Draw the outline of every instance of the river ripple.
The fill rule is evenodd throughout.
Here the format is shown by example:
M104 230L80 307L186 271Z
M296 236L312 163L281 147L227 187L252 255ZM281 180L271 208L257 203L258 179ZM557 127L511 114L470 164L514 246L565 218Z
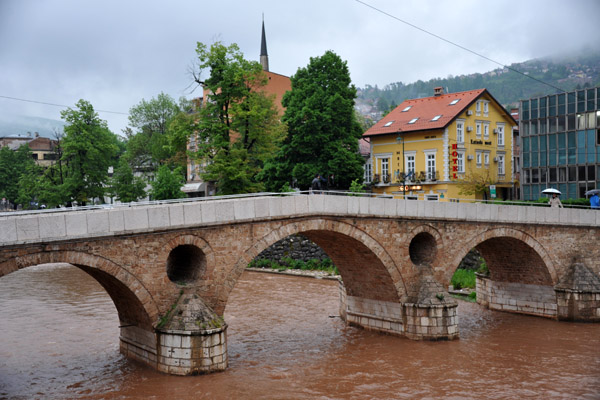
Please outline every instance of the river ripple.
M0 307L3 319L0 334L0 398L21 399L41 398L140 399L413 399L511 399L515 398L600 399L600 324L564 323L540 318L492 312L461 300L459 307L461 340L449 342L417 342L345 326L338 316L337 282L331 281L245 272L231 294L225 314L228 330L229 367L225 372L195 377L168 376L126 359L118 353L118 317L112 301L95 281L77 268L62 263L28 268L0 278Z

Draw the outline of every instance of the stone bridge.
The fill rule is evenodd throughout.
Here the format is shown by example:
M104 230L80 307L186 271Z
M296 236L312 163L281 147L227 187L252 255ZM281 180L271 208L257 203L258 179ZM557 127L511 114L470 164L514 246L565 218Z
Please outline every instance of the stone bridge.
M457 302L447 293L448 284L461 259L475 247L487 261L490 275L478 277L477 300L488 308L567 320L600 321L600 211L470 203L434 202L328 195L297 195L273 197L263 196L235 199L199 199L189 202L123 207L109 209L0 216L0 277L30 265L67 262L87 272L101 284L114 301L120 320L120 352L168 373L184 375L223 370L227 367L226 323L222 318L230 293L248 263L266 248L291 234L302 233L326 251L339 270L343 281L340 285L340 315L349 324L415 339L436 340L458 338Z

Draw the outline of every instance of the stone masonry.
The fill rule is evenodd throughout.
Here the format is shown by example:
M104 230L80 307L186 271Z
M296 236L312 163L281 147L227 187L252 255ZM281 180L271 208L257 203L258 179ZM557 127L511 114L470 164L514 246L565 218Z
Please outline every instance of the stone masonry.
M478 204L408 201L391 199L314 195L297 195L286 197L257 197L232 200L196 199L189 202L102 210L0 215L0 277L22 268L45 263L66 262L85 270L103 286L115 303L121 325L121 351L162 371L185 374L209 372L226 368L226 320L221 326L208 325L223 315L229 294L249 262L270 246L291 235L301 234L322 248L338 268L344 284L346 306L342 309L349 322L380 331L394 330L414 339L434 340L458 338L456 307L445 291L455 270L467 253L474 248L486 259L494 287L504 289L502 297L510 297L515 284L552 288L561 282L565 297L556 301L559 316L564 310L577 310L577 319L596 320L598 295L595 287L584 289L581 280L600 276L600 246L590 246L588 238L599 236L600 213L596 211ZM192 300L180 309L183 316L187 311L198 329L174 328L181 322L170 318L174 305L179 308L182 292ZM588 273L568 272L576 260Z

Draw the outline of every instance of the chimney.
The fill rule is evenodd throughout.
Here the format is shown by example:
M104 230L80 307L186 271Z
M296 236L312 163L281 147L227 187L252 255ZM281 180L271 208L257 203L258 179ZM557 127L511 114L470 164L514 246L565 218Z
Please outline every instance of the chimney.
M434 90L434 96L436 96L436 97L441 95L445 93L444 92L443 87L435 87Z

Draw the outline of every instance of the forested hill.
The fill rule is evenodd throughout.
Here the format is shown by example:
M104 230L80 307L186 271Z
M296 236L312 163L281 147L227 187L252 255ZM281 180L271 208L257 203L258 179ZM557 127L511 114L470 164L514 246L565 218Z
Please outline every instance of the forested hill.
M425 82L420 80L414 83L406 84L399 82L387 85L382 89L368 85L364 88L358 88L357 107L360 113L373 119L378 120L383 112L407 99L432 96L434 87L442 86L445 92L457 92L482 88L486 88L500 103L506 107L517 105L520 100L540 95L545 95L557 92L557 90L527 77L526 74L557 87L568 91L580 88L600 86L600 51L594 51L582 55L558 58L537 59L510 65L510 67L524 73L520 74L512 71L508 68L499 68L489 72L434 79Z

